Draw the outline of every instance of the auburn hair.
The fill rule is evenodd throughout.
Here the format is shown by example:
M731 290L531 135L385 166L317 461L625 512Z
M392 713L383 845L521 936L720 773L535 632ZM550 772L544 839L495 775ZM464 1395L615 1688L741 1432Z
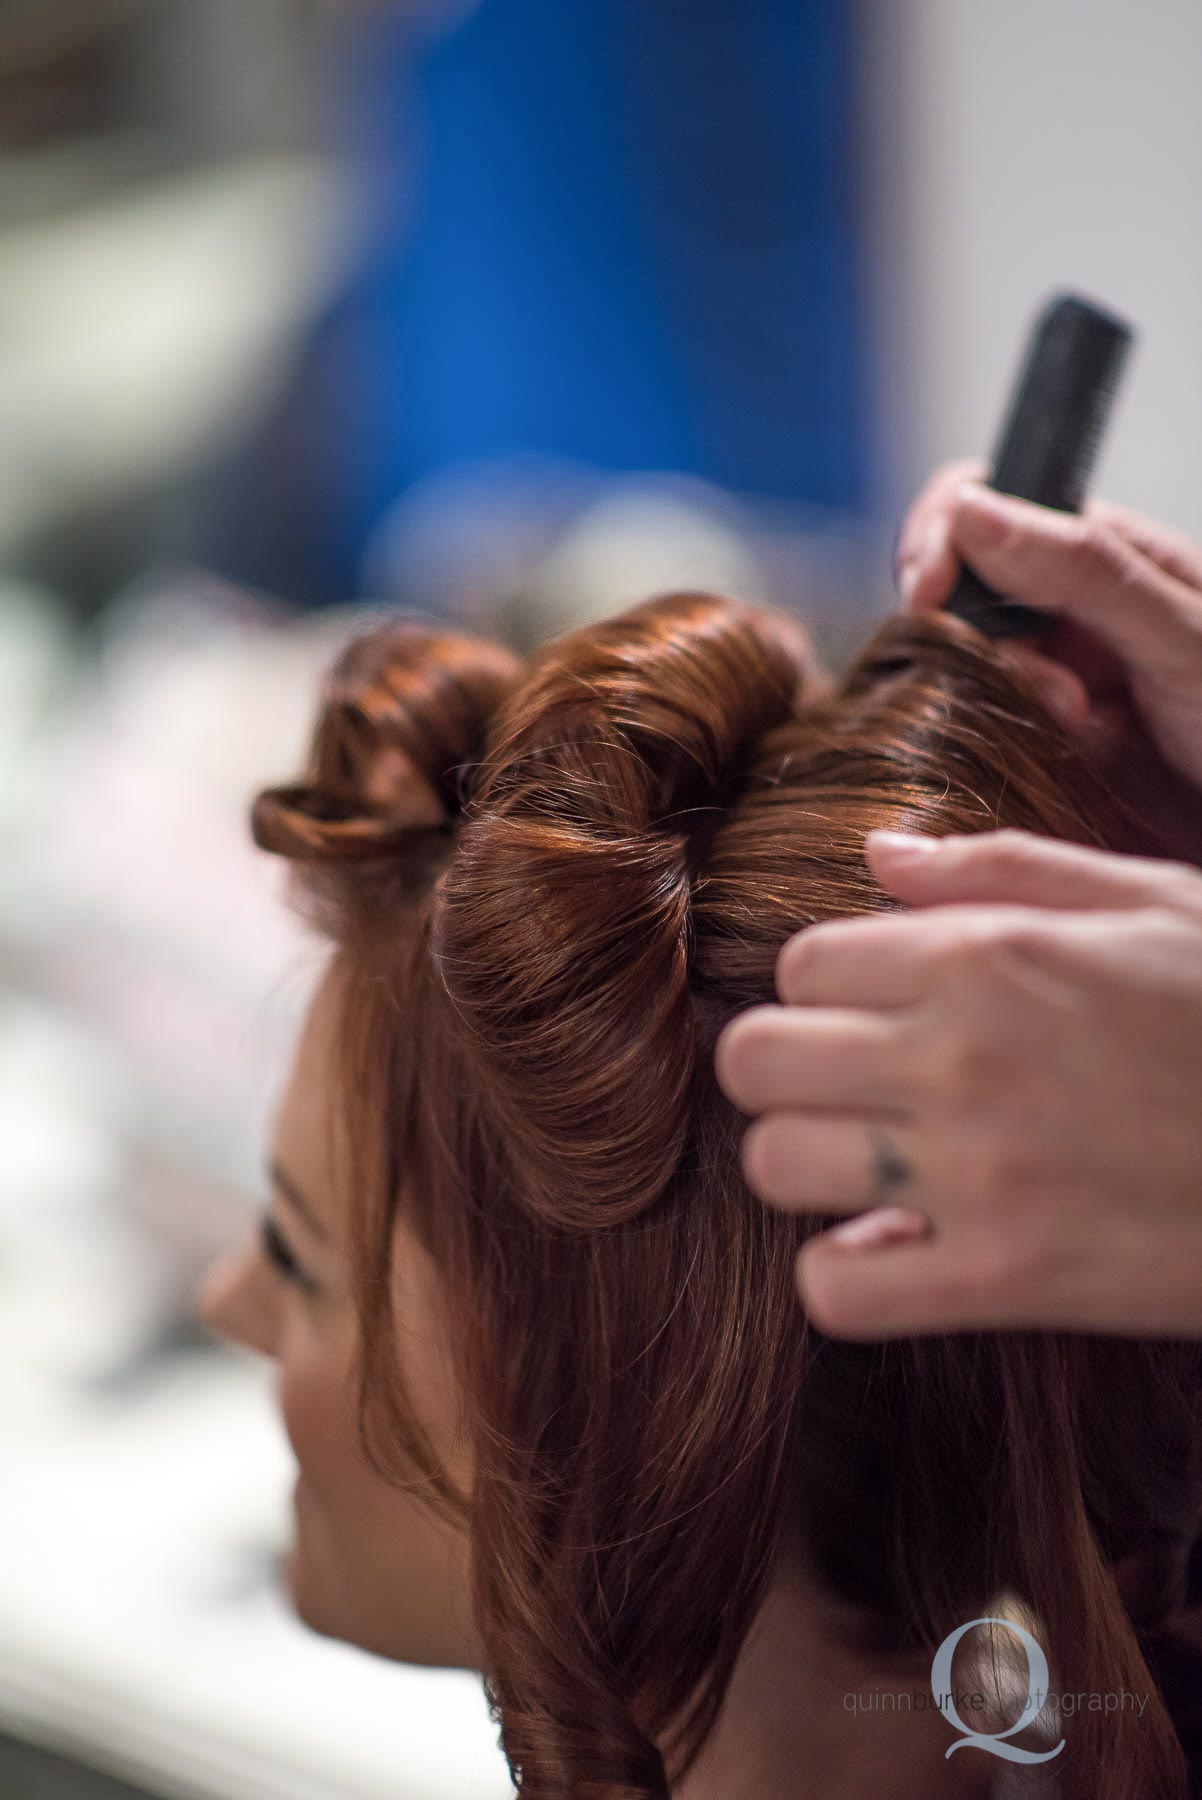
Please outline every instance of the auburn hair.
M376 1467L425 1491L468 1530L486 1691L516 1783L533 1800L662 1800L705 1742L781 1547L798 1544L825 1584L859 1608L867 1641L901 1655L929 1649L1010 1594L1032 1613L1056 1691L1151 1694L1143 1715L1079 1712L1058 1722L1068 1752L1053 1766L1064 1800L1169 1800L1201 1764L1198 1638L1183 1620L1202 1492L1198 1426L1199 1349L1180 1343L1011 1330L855 1343L826 1338L806 1317L793 1285L796 1249L830 1218L782 1214L753 1198L739 1169L743 1120L717 1087L711 1059L718 1031L742 1007L774 999L774 965L785 937L815 922L896 907L865 866L864 834L875 826L962 833L1013 826L1085 844L1148 851L1139 820L993 645L955 617L895 617L882 624L838 681L822 672L804 628L788 615L693 591L668 595L553 639L524 661L495 644L404 616L354 639L329 674L305 778L259 794L252 811L256 843L292 860L296 901L332 941L342 976L338 1067L353 1147L355 1278L364 1336L359 1418ZM395 1223L403 1215L439 1268L474 1459L471 1494L453 1487L412 1416L398 1371L388 1275Z

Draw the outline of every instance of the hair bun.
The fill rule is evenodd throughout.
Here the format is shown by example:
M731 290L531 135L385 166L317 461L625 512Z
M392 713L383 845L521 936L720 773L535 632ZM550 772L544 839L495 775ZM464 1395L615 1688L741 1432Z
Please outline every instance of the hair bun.
M460 808L463 769L478 755L489 720L520 673L520 660L493 643L403 618L353 638L327 675L307 773L301 781L267 789L257 797L252 810L252 835L260 847L302 862L337 862L395 855L447 834Z
M501 1129L521 1149L523 1185L531 1203L564 1224L583 1228L631 1217L662 1192L683 1150L695 1047L689 990L690 886L698 828L720 819L757 741L791 716L820 671L807 633L790 618L706 594L671 594L546 645L494 722L452 862L441 885L433 941L470 1057Z
M519 690L494 723L475 793L481 807L503 807L541 765L574 820L629 833L676 820L692 805L706 803L739 773L746 750L795 711L802 690L817 680L818 666L807 632L791 618L714 595L686 592L666 594L613 618L554 639L531 664Z

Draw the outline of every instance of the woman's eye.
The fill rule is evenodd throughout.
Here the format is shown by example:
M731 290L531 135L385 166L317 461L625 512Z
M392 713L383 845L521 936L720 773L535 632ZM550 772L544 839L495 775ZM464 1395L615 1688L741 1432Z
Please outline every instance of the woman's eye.
M270 1214L263 1214L260 1229L262 1246L267 1259L282 1276L307 1293L317 1293L317 1285L299 1261L279 1230Z

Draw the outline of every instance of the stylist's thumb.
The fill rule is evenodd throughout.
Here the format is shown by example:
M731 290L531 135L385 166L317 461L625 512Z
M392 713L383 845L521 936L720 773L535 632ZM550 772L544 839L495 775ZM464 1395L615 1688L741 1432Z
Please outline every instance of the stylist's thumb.
M1178 535L1116 507L1076 516L1002 494L970 481L957 492L950 522L951 541L962 558L981 578L1006 596L1076 621L1108 646L1123 665L1134 701L1149 732L1168 763L1202 787L1202 556L1190 556Z
M910 907L988 903L1080 911L1103 909L1117 911L1152 905L1180 905L1202 917L1202 872L1186 864L1103 851L1012 829L973 835L936 837L925 834L875 830L866 837L866 856L871 870L882 886Z

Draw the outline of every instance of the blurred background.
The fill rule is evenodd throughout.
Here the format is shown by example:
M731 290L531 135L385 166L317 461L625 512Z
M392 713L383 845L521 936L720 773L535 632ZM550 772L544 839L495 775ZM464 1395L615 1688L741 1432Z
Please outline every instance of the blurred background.
M1141 333L1094 487L1202 536L1202 249L1195 204L1202 159L1202 12L1187 0L970 6L958 0L343 0L0 0L0 1793L49 1799L147 1794L218 1800L480 1800L510 1792L477 1681L467 1673L395 1668L302 1632L279 1601L273 1567L286 1533L289 1457L271 1412L269 1372L206 1342L189 1315L195 1275L260 1209L265 1135L293 1033L321 955L283 908L277 871L246 839L248 794L298 767L320 671L350 629L384 609L416 608L528 643L668 586L703 584L797 609L835 667L892 605L890 550L904 507L939 460L988 452L1033 313L1056 288L1077 288L1128 315Z

